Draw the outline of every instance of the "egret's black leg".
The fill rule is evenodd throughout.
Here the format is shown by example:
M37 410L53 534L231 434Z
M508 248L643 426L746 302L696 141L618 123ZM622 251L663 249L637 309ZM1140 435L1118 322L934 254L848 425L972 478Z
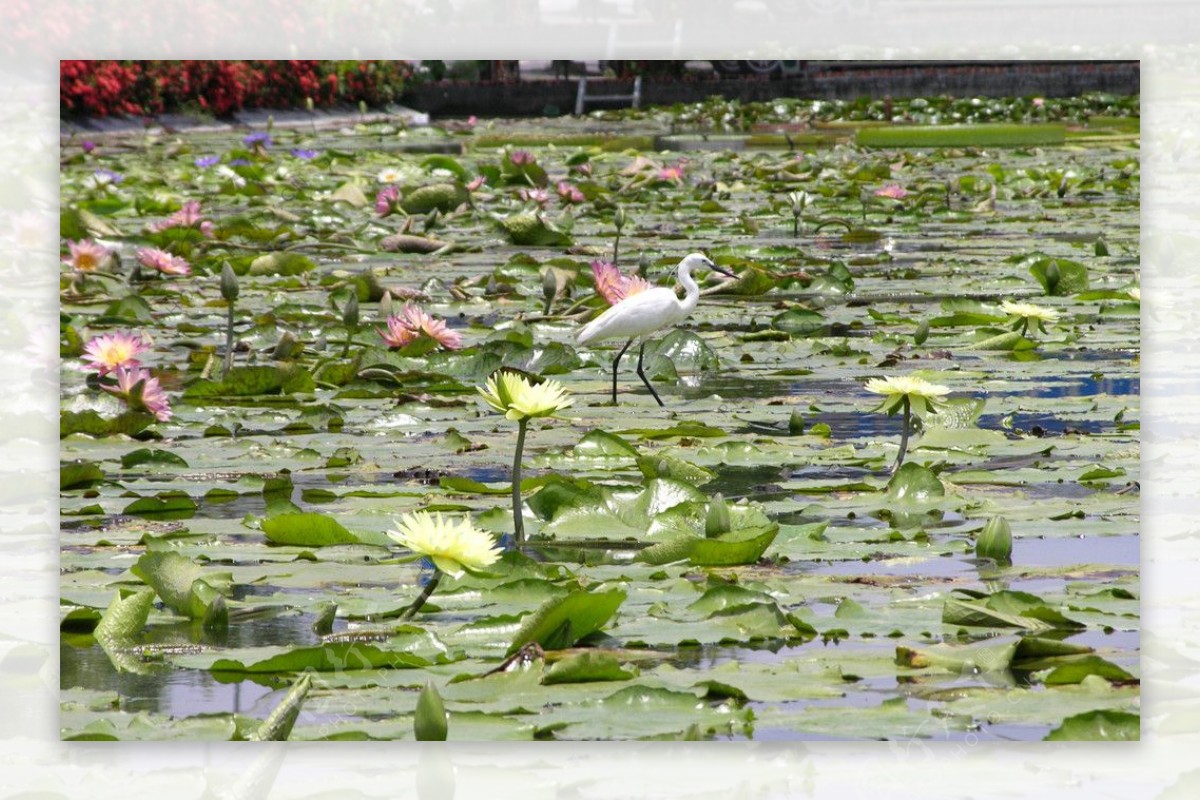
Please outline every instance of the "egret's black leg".
M612 393L612 404L617 406L617 375L619 362L634 340L631 337L613 360Z
M643 368L643 361L645 342L644 340L639 350L639 355L637 367L637 373L658 403L660 407L665 405L653 387L645 374Z

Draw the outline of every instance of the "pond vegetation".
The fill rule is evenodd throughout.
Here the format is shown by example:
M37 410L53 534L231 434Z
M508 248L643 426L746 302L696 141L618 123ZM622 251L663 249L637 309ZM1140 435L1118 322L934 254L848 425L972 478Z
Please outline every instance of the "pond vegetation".
M727 103L594 114L579 120L464 120L411 131L385 123L228 133L173 133L99 142L64 141L62 157L61 727L64 739L767 739L858 738L1137 739L1139 731L1139 148L1136 98ZM639 363L647 382L612 367L625 338L578 344L578 331L607 307L675 283L675 265L695 250L735 277L700 273L700 302L684 322L649 335Z

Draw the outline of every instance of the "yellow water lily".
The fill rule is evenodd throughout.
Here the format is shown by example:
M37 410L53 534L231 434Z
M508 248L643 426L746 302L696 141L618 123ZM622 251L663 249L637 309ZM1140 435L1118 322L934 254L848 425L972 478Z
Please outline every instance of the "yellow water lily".
M477 389L485 402L508 419L518 423L518 434L512 472L512 498L515 540L520 544L524 542L523 505L521 499L521 462L525 437L529 420L538 417L548 417L572 405L573 401L567 396L566 388L551 379L536 385L521 374L506 370L498 370L488 378L486 387Z
M1032 325L1043 333L1046 333L1045 324L1057 322L1061 314L1055 309L1024 302L1014 302L1005 300L1000 304L1001 311L1015 321L1020 328L1023 337Z
M519 421L549 416L573 404L564 387L556 381L550 380L534 385L524 375L504 370L498 371L488 378L486 388L477 389L487 404L510 420Z
M908 399L909 404L918 415L930 410L936 411L936 404L951 391L948 387L930 382L918 377L909 376L870 379L864 387L868 392L888 396L876 410L892 414Z
M875 411L883 411L890 416L899 410L903 412L903 427L898 456L893 470L898 469L902 463L905 455L913 416L922 417L927 414L937 412L937 406L950 391L948 387L930 382L916 376L904 376L869 379L864 388L870 392L886 396Z
M461 577L466 570L480 570L499 560L501 552L491 535L474 526L469 518L444 517L441 513L418 512L404 514L396 521L397 528L386 532L394 541L414 552L428 557L439 570L456 578Z

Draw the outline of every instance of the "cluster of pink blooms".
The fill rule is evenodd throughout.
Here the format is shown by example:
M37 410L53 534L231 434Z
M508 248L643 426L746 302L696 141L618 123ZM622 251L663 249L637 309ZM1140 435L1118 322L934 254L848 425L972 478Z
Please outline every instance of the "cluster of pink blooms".
M633 275L623 275L617 266L607 261L593 261L591 265L597 293L601 295L609 305L614 305L627 297L637 294L649 288L651 284L639 276Z
M165 275L189 275L191 271L191 266L186 260L161 249L155 248L143 248L136 251L135 255L139 263L146 268L155 270Z
M650 183L663 182L682 184L687 164L687 159L682 158L670 165L662 165L644 156L639 155L632 164L621 171L625 175L634 176L642 181Z
M202 234L207 237L213 236L213 222L203 219L200 209L200 201L192 200L184 203L181 209L175 212L163 220L151 225L149 229L156 232L175 227L198 227Z
M568 204L576 204L583 203L586 199L583 192L569 182L564 180L557 183L556 191L563 203Z
M172 415L168 399L157 378L153 377L147 368L142 367L137 357L150 346L139 336L123 332L99 335L89 341L84 350L84 358L87 367L96 371L100 378L111 374L116 384L106 383L101 384L103 390L123 400L135 411L147 411L160 421L168 421Z
M77 242L68 240L68 246L70 254L69 258L63 260L63 263L70 266L80 273L93 272L105 266L111 258L112 252L107 248L90 240L82 240Z
M518 196L522 201L535 203L540 207L544 206L550 199L549 193L545 190L540 188L523 188L518 191Z
M908 192L902 187L896 184L889 184L877 189L874 193L875 196L899 200L907 196Z
M431 339L441 346L449 350L458 350L464 345L461 335L449 329L445 321L436 319L413 304L407 302L400 313L389 316L386 322L387 330L379 329L380 334L386 344L392 348L400 348L410 344L425 336Z
M377 193L375 201L375 211L381 217L386 217L396 212L399 205L400 197L400 191L398 187L393 184L382 189Z
M685 169L685 162L682 160L673 165L663 167L657 170L656 176L659 180L678 184L682 183Z

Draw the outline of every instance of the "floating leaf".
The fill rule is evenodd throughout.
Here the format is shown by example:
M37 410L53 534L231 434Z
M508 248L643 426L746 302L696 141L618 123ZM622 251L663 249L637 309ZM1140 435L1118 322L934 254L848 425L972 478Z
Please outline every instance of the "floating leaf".
M568 246L573 243L570 235L557 227L542 215L529 212L523 212L505 217L496 217L497 221L515 245L548 247L561 246Z
M297 367L255 366L232 368L221 381L205 379L195 381L184 392L184 399L196 399L283 394L314 391L315 384L310 373Z
M613 615L627 596L621 589L598 592L579 590L561 598L551 599L521 621L521 625L507 651L511 654L527 643L536 642L547 651L570 647L583 638L599 630Z
M1044 739L1048 741L1133 741L1140 740L1140 715L1114 710L1096 710L1067 717L1060 726L1048 733Z
M1089 287L1089 275L1087 267L1081 263L1067 259L1034 256L1027 260L1028 270L1041 284L1047 295L1056 296L1067 296L1087 291Z
M435 210L445 213L452 211L469 200L469 193L464 185L453 183L440 183L421 187L405 193L400 201L400 206L407 214L420 215Z
M543 676L542 683L546 685L627 680L635 677L636 673L622 667L615 656L608 652L587 650L569 656L552 664Z
M277 545L289 545L309 547L321 547L340 544L359 543L360 539L331 517L316 513L288 513L266 518L262 521L262 530L268 541Z
M277 252L265 254L254 259L249 266L247 273L252 276L269 275L289 276L303 274L316 268L315 262L310 258L302 254L291 252Z
M104 479L104 472L93 462L78 460L77 461L60 463L60 490L67 490L88 487Z

